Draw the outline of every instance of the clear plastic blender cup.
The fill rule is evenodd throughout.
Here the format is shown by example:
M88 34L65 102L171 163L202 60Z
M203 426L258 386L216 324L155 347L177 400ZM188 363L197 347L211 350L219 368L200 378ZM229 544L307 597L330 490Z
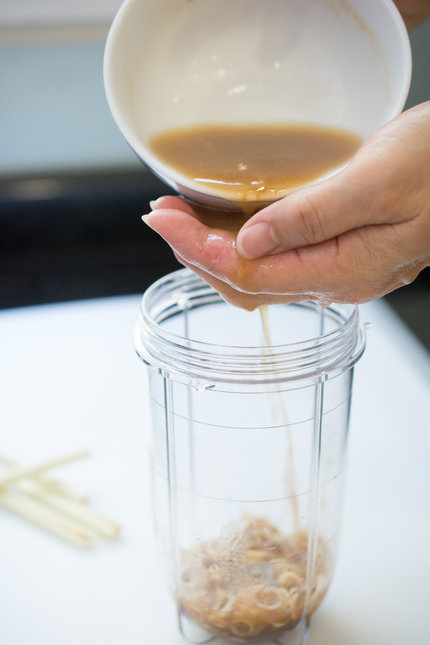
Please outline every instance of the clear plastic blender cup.
M135 333L136 350L147 367L152 419L152 458L154 515L158 542L178 614L180 630L188 642L199 643L218 637L216 641L250 642L303 643L310 618L323 599L333 574L341 520L341 505L345 474L344 463L354 366L365 348L364 333L357 306L334 304L324 308L312 302L271 306L264 310L265 334L261 311L249 312L227 305L214 290L188 270L180 270L154 283L145 293Z

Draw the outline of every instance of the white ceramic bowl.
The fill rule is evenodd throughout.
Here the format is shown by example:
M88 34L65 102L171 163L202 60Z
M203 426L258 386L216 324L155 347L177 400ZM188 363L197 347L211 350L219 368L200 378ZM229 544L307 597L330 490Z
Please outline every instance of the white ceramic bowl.
M148 139L162 130L195 125L225 123L299 123L346 129L365 138L402 110L408 93L411 73L411 55L408 35L400 15L391 0L126 0L114 20L106 44L104 64L105 89L112 114L122 134L144 163L178 192L196 201L212 203L223 197L216 189L205 189L160 162L148 149Z

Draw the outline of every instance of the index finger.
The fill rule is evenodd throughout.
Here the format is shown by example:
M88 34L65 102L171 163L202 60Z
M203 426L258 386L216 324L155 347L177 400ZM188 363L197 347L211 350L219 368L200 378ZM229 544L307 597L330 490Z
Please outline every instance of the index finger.
M207 226L188 213L182 210L166 209L161 208L145 217L145 222L166 240L173 250L188 262L221 280L239 291L255 294L262 293L275 295L288 294L293 295L306 294L311 298L322 290L321 278L328 273L321 271L321 254L326 256L327 250L322 251L322 245L318 245L319 249L305 249L286 252L281 255L265 257L255 260L248 260L241 257L236 250L236 236L233 232Z

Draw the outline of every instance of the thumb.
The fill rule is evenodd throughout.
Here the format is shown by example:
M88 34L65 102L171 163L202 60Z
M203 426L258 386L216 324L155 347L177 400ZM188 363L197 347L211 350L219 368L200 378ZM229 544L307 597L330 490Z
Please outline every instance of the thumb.
M263 209L247 221L238 233L236 245L239 254L248 259L254 259L267 255L279 254L286 251L324 242L353 228L371 223L376 224L374 215L375 205L366 189L355 187L356 183L345 170L334 177L319 184L297 191Z
M428 130L430 119L430 101L407 111L384 126L365 142L345 169L329 179L297 191L263 209L246 222L239 232L237 238L237 250L244 258L253 259L324 242L354 229L369 225L394 224L413 218L417 211L417 200L423 185L428 185L428 177L422 173L427 172L429 155Z

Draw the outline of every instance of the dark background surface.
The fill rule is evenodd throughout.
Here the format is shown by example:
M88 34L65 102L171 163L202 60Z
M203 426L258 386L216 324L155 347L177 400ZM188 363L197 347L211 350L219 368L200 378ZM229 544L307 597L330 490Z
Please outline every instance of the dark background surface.
M142 168L142 171L58 176L52 175L39 177L4 179L0 182L0 308L6 308L99 297L141 293L157 278L180 267L166 244L140 220L141 215L149 211L149 201L168 192L164 184ZM430 270L426 269L413 284L392 293L386 298L426 346L430 349Z
M149 200L167 192L165 186L150 174L143 172L126 174L95 174L36 177L4 180L0 185L1 240L0 267L0 308L13 307L106 296L140 293L153 281L162 275L179 267L167 245L141 221L141 215L149 211Z

